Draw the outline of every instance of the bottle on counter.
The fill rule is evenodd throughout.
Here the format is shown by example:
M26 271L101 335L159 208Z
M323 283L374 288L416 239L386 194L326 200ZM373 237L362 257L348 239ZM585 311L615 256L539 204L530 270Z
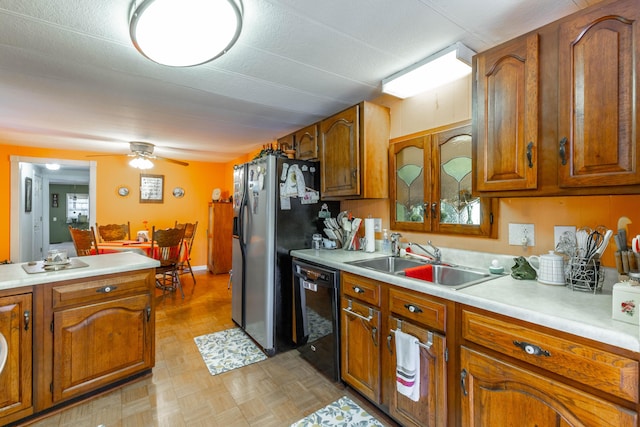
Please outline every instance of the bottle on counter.
M391 252L391 244L387 230L388 229L383 229L382 251L385 254L390 254Z

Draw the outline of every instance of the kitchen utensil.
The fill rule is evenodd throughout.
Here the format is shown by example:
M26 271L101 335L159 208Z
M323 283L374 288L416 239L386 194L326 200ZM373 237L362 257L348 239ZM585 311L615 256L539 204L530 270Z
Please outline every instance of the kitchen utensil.
M626 230L622 229L619 229L618 232L619 242L621 246L620 249L625 252L628 248L627 243L627 235Z
M564 258L561 256L555 254L553 250L546 254L538 256L533 255L528 258L529 263L536 272L538 277L537 278L538 282L545 284L556 285L565 285ZM536 267L532 261L539 265Z
M602 256L608 245L609 241L613 234L613 230L606 230L602 242L595 253L599 256Z
M584 255L586 259L590 259L596 254L598 249L603 242L604 236L600 232L593 230L589 235L587 239L587 243L586 250Z

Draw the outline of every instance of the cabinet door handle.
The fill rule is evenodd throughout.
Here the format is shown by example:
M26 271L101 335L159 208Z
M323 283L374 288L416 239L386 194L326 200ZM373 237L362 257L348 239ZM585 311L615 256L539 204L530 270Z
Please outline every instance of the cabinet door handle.
M378 345L377 334L378 329L376 327L372 327L371 332L373 342L375 347L379 346Z
M29 328L30 320L30 312L29 310L25 310L23 316L25 325L24 328L26 332Z
M528 167L531 168L533 168L533 143L534 142L530 141L527 146L526 155L528 163Z
M559 146L560 144L559 150L559 154L561 159L561 163L563 166L567 164L566 147L567 142L568 142L566 137L563 137L560 141Z
M366 292L361 288L357 286L353 286L352 289L353 289L355 293L360 294L362 294Z
M431 213L432 219L438 218L437 217L437 213L436 209L438 205L438 204L434 202L434 203L431 204Z
M466 385L466 381L467 373L466 369L462 369L461 374L461 387L463 395L463 396L467 396L468 394Z
M423 207L425 219L429 219L429 211L430 201L427 201L423 203Z
M149 322L151 318L151 307L149 306L146 307L146 312L147 322Z
M96 291L98 293L109 293L117 289L117 286L103 286L105 287L97 288Z
M516 346L520 348L528 354L530 355L550 357L551 356L549 352L543 349L536 345L525 342L521 342L514 340L513 343Z
M389 351L390 354L394 354L393 353L391 346L392 336L390 333L387 338L387 347Z
M422 313L423 311L421 308L412 304L405 304L404 306L409 312L414 313Z

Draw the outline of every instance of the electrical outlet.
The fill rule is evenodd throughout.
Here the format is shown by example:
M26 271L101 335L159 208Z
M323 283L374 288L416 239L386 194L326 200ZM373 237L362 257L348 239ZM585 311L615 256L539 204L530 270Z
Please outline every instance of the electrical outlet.
M377 232L382 232L382 219L380 218L374 218L374 231Z
M509 223L509 245L524 246L535 246L535 230L533 224L525 224Z

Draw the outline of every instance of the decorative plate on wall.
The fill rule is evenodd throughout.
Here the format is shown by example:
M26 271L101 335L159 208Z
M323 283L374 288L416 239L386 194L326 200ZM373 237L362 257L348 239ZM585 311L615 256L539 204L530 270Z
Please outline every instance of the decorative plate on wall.
M122 197L127 197L129 194L129 188L126 186L122 185L117 188L117 194Z
M185 192L185 191L183 188L179 187L175 187L173 190L173 196L177 198L181 198L184 196Z
M212 192L212 200L215 201L219 201L221 196L221 191L219 188L215 188Z

